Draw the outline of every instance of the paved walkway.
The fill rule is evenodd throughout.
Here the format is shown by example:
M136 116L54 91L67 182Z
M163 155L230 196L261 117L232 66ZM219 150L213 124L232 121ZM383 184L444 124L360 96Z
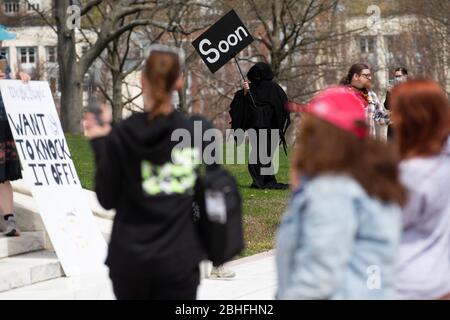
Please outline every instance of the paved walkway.
M272 251L234 261L227 266L236 272L236 277L229 280L217 280L203 279L198 292L198 300L270 300L274 298L276 289L276 273L274 255L274 251Z
M276 287L276 279L274 257L274 252L272 251L234 261L228 264L231 269L236 272L236 278L228 280L219 280L203 279L198 291L198 300L268 300L274 298ZM10 300L14 299L27 300L107 300L114 299L111 283L106 272L103 274L97 274L87 275L81 278L60 278L20 288L6 292L0 293L0 300Z

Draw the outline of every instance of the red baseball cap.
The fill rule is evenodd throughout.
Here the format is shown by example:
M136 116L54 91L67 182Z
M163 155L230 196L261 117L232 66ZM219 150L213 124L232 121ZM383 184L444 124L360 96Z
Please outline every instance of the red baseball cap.
M366 118L364 105L362 101L355 92L345 87L333 87L323 91L308 104L302 107L300 111L310 114L335 126L351 133L360 138L366 138L368 133L367 127L360 124L365 124Z

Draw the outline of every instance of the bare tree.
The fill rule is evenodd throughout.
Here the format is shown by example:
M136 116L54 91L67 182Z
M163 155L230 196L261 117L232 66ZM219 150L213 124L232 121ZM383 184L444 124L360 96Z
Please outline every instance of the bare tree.
M128 49L127 42L131 39L132 31L139 26L150 26L156 29L172 32L186 33L183 26L167 19L167 11L173 10L174 7L180 9L191 3L200 6L208 6L198 1L192 1L170 0L166 1L152 0L86 0L75 3L80 9L80 17L83 27L76 30L67 21L73 18L67 10L70 5L74 5L74 1L68 0L53 0L52 15L37 10L43 20L58 34L58 54L61 88L62 123L66 131L79 133L81 116L83 84L84 77L96 59L100 58L109 68L111 72L113 89L111 94L103 90L113 105L116 119L120 119L123 106L121 85L127 75L137 68L138 64L124 71L127 59ZM77 38L77 32L82 36L83 40L88 43L88 49L80 55L76 50ZM101 55L106 49L109 61Z
M132 103L141 96L141 93L131 96L123 97L123 86L128 84L126 82L127 77L134 73L142 64L143 56L140 47L133 38L135 27L126 32L121 36L112 40L106 48L106 57L100 56L103 63L109 72L109 76L105 75L99 88L102 93L110 103L112 107L113 117L114 121L121 121L122 117L124 106ZM128 19L139 19L140 13L139 11L135 16L122 19L118 24L117 28L123 27ZM166 30L162 29L158 33L154 40L155 41L161 37Z
M82 85L84 76L94 61L98 58L111 42L137 26L150 25L161 28L167 28L166 24L150 19L159 11L169 7L171 3L155 0L151 1L127 0L123 1L113 0L93 0L79 1L80 17L85 24L87 19L90 31L95 30L95 38L86 52L81 55L77 55L76 44L77 39L75 29L67 20L73 18L67 8L74 3L70 0L54 0L52 7L52 17L43 12L39 12L42 19L58 34L58 57L61 87L61 106L62 124L66 131L73 132L80 132L80 126L83 90ZM144 14L138 19L126 19L140 12ZM77 30L83 35L84 30L81 28Z
M340 0L260 0L238 1L215 0L212 5L216 8L216 19L231 9L235 9L256 40L252 46L242 52L237 58L244 72L255 62L264 61L271 64L277 81L286 88L291 99L305 99L317 91L316 82L330 74L330 69L341 67L342 63L335 62L335 65L325 57L339 54L334 50L336 43L349 41L356 32L364 30L348 30L342 27L344 17L339 6ZM228 124L228 109L235 91L239 89L242 81L234 63L230 63L213 75L209 73L196 54L196 60L191 65L191 73L195 87L194 98L191 102L192 106L208 116L218 127L225 128Z
M84 75L95 60L110 43L125 33L140 25L156 24L156 26L165 28L164 26L144 17L139 19L123 21L128 17L140 12L153 12L161 10L167 6L167 4L161 4L161 1L138 1L134 0L120 1L92 0L85 3L81 9L81 17L88 16L91 11L95 10L100 13L103 19L97 28L97 37L95 41L85 53L77 59L75 44L75 31L70 29L67 24L67 8L70 3L68 0L59 0L53 2L54 8L54 14L58 35L58 57L60 68L60 76L62 91L61 103L62 113L62 122L65 129L71 132L79 132L80 128L82 97L82 82Z
M166 9L159 12L157 17L160 21L164 21L164 27L146 26L139 27L132 31L131 30L119 38L113 41L108 47L108 61L107 65L111 71L113 92L112 98L108 98L113 106L113 112L115 120L120 120L124 106L131 104L142 95L140 93L123 97L121 89L124 84L128 87L126 79L129 75L134 74L141 65L144 59L144 47L148 47L152 44L158 42L170 43L175 47L187 49L189 36L199 30L204 29L205 25L201 22L191 23L190 19L194 18L194 14L201 8L208 8L208 5L191 0L186 1L171 1L171 6ZM179 109L185 110L184 90L180 90L179 95ZM185 70L189 69L189 56L185 65ZM137 18L141 13L137 13Z
M433 78L440 82L450 94L450 1L446 0L434 0L414 2L403 0L401 10L406 13L414 14L417 19L415 26L409 32L409 36L413 38L408 48L412 48L414 65L419 75Z

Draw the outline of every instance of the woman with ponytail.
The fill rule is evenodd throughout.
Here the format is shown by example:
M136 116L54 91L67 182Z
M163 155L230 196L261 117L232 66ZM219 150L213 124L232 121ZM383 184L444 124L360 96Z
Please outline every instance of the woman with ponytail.
M182 62L179 53L170 47L158 46L152 48L142 73L142 84L145 108L145 112L135 114L112 128L104 116L105 125L101 126L96 122L93 114L86 114L84 123L85 133L91 141L95 154L97 168L95 180L97 196L103 207L116 210L107 261L115 294L118 299L176 299L191 300L196 298L196 293L199 282L199 263L204 257L203 248L194 224L192 212L194 189L199 161L200 150L191 146L180 149L177 141L173 141L172 134L176 129L187 130L193 137L193 122L182 114L174 110L171 99L173 90L179 90L183 84L181 73Z

